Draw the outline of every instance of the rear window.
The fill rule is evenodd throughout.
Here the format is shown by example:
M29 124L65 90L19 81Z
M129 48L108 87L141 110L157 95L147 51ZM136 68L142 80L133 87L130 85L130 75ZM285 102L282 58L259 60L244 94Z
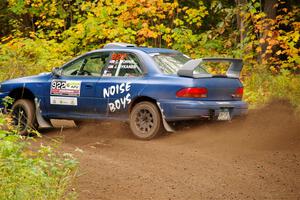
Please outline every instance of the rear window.
M179 53L154 53L156 54L151 54L152 57L159 67L162 72L166 74L176 74L179 69L188 61L192 59L183 54Z
M177 74L177 71L186 63L190 60L192 60L192 59L185 55L181 53L152 53L154 54L150 54L150 55L154 60L164 74ZM198 66L197 66L193 72L194 75L225 75L227 70L230 66L230 62L218 62L204 61Z

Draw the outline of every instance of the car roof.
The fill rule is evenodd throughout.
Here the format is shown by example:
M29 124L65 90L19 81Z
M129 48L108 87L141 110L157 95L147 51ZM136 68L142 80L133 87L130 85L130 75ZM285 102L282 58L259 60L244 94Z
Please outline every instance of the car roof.
M110 44L106 44L103 49L108 50L137 50L142 51L148 54L155 53L181 53L175 50L164 48L155 48L147 47L143 46L139 47L133 44L123 43L108 43ZM102 50L100 49L96 50L94 51L97 51Z
M152 53L178 53L180 52L171 49L161 48L156 48L140 47L128 47L128 49L133 49L140 50L144 52L149 54Z
M128 47L124 48L113 48L97 49L90 52L89 53L97 52L105 50L109 51L113 51L116 50L114 51L130 50L141 51L148 54L157 53L162 53L169 54L180 53L180 52L175 50L163 48L156 48L140 47Z

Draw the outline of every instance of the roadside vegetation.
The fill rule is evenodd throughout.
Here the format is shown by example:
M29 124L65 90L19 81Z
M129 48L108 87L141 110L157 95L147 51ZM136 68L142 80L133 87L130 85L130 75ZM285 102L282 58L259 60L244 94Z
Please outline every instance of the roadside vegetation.
M9 0L0 2L0 81L22 76L48 72L74 57L90 50L100 48L110 42L123 42L132 43L142 46L172 48L180 51L193 58L206 57L227 57L242 58L244 62L244 67L242 78L245 88L244 98L252 108L260 106L274 98L287 99L294 105L296 109L300 110L300 8L297 0L237 0L233 1L225 0L113 0L106 1L102 0L85 1L81 0L56 1L44 0ZM20 199L20 194L26 199L60 199L66 197L67 186L70 182L76 163L69 154L63 155L56 154L54 148L42 146L36 151L31 151L28 139L20 137L12 130L0 131L0 199ZM6 118L0 115L0 125L7 124Z
M52 145L32 145L35 141L33 138L29 137L20 136L17 131L10 126L10 118L6 115L0 114L0 126L2 130L0 130L0 199L19 200L27 200L34 199L39 200L49 199L53 200L70 199L76 199L76 192L70 188L70 184L73 180L75 176L77 167L77 161L68 153L60 154L56 152L58 141L50 143ZM38 134L35 130L33 133Z

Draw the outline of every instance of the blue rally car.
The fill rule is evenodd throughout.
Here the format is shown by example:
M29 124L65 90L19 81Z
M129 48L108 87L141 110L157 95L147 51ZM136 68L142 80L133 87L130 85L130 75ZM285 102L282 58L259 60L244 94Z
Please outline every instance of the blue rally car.
M76 121L88 119L113 119L129 121L132 132L138 139L150 139L165 131L173 131L169 124L174 121L206 118L218 120L230 120L236 116L247 114L247 104L242 100L243 88L239 78L242 67L242 60L238 59L218 58L204 58L194 60L177 51L168 49L140 47L131 44L121 43L109 43L102 49L89 52L70 61L59 68L54 68L52 73L44 73L39 75L8 80L1 83L0 88L1 109L5 111L3 100L7 95L15 100L11 107L13 118L13 122L19 129L21 134L26 134L29 129L51 127L50 119L70 119ZM231 63L225 75L211 75L202 65L207 62L227 62Z

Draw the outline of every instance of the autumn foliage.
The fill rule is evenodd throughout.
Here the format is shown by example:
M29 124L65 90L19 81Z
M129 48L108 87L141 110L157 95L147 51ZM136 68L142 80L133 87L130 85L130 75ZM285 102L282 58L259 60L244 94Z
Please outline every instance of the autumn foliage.
M194 58L209 56L234 57L243 58L245 65L243 77L246 86L245 99L254 105L272 96L290 96L297 99L293 94L300 86L295 85L285 94L291 83L298 84L300 66L299 47L300 27L299 16L300 10L297 1L272 0L268 1L248 0L238 0L234 1L224 0L133 0L63 0L59 1L39 0L10 0L0 3L0 12L2 17L0 21L1 27L0 34L1 38L0 49L0 79L5 79L47 71L84 52L102 47L108 42L123 42L134 43L140 46L165 47L178 50ZM269 91L281 84L284 95L278 95L274 92ZM280 81L271 84L269 80L277 80L278 77L286 77L288 81ZM265 76L258 76L262 74L268 74Z

